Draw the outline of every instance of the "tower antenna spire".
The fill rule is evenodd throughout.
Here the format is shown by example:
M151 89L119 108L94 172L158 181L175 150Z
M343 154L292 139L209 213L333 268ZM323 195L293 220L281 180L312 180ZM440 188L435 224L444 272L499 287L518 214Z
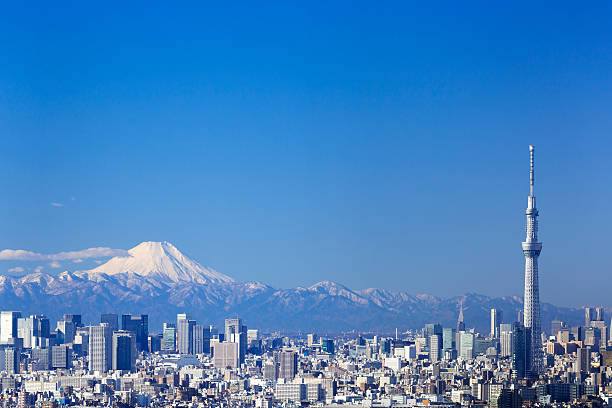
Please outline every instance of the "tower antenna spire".
M525 282L523 324L526 330L528 330L530 338L529 344L525 344L525 360L527 363L524 368L518 377L536 377L543 372L543 361L541 337L541 326L539 292L538 260L542 247L542 243L538 241L538 211L535 204L534 187L534 153L535 147L530 144L530 195L528 198L528 207L526 211L527 223L526 234L526 238L522 245L523 252L525 257Z
M533 196L534 194L534 183L535 179L534 170L534 152L535 148L534 144L529 146L530 154L530 195Z

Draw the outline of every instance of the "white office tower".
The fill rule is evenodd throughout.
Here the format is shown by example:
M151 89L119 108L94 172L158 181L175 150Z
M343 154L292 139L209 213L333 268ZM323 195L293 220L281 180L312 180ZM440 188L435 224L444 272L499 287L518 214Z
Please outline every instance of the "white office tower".
M21 313L16 311L2 311L0 314L0 344L14 344L16 338L18 338L18 319L21 318Z
M43 348L49 347L49 340L50 334L49 325L49 321L46 317L37 315L30 315L29 317L23 318L18 318L17 325L17 332L18 338L22 339L24 349L25 348L34 348L38 347Z
M495 339L499 338L500 332L500 326L502 319L502 311L498 309L493 308L492 310L491 308L491 330L490 337Z
M526 212L527 221L526 234L526 240L522 244L523 251L525 256L525 282L524 305L524 325L529 333L531 341L531 346L527 353L526 360L528 371L531 376L536 376L543 372L543 359L541 337L540 306L539 299L538 264L538 259L542 247L542 243L538 242L538 211L536 205L536 199L534 193L534 146L530 146L530 194L528 198L528 206Z
M501 357L510 357L513 352L513 339L512 324L500 324L500 353Z
M432 362L435 362L440 361L441 347L441 336L439 335L431 335L430 338L430 351L429 355Z
M193 354L193 331L196 324L195 320L191 320L186 314L177 314L177 347L180 354Z
M244 361L247 349L247 326L243 325L241 319L237 318L230 319L225 319L225 342L232 342L238 344L239 354L239 361L241 365Z
M112 361L111 357L112 351L112 336L111 329L107 323L102 323L98 326L90 326L89 345L89 370L94 371L105 372L111 369L111 365Z

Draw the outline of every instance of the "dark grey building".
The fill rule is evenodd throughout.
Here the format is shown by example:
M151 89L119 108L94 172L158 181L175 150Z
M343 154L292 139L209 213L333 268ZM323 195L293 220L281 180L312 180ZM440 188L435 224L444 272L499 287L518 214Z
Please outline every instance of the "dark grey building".
M122 330L131 332L135 334L136 338L136 342L138 351L146 351L148 348L148 315L145 314L141 315L135 315L123 314L122 317Z
M106 313L105 314L101 314L100 321L100 323L107 323L112 333L119 330L118 319L118 314Z
M297 373L297 366L298 368L297 359L297 353L293 351L283 351L278 354L278 365L279 369L278 373L278 377L288 380L292 380Z
M72 351L70 347L65 345L52 346L52 369L66 369L71 367L72 357Z
M119 370L134 371L137 353L136 340L136 336L131 332L122 330L113 333L112 340L112 370Z

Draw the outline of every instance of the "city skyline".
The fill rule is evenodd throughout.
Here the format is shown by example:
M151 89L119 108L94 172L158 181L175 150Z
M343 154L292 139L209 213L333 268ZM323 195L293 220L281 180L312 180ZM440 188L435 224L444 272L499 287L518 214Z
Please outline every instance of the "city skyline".
M114 2L6 3L0 16L0 226L0 389L3 408L111 407L116 408L348 408L612 408L612 316L609 232L612 228L612 114L612 2L461 3L357 2Z

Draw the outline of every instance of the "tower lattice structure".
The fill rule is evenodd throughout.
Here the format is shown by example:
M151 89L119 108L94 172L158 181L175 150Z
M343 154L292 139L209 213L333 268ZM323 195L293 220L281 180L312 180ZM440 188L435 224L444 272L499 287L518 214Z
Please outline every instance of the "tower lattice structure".
M522 247L525 258L525 277L524 300L524 325L529 333L530 341L530 346L527 351L527 367L528 371L531 376L537 376L543 372L543 358L541 338L540 304L539 297L538 260L542 247L542 243L538 241L538 213L534 191L534 146L530 146L530 194L528 198L528 204L526 212L527 223L526 230L526 240L522 243Z

